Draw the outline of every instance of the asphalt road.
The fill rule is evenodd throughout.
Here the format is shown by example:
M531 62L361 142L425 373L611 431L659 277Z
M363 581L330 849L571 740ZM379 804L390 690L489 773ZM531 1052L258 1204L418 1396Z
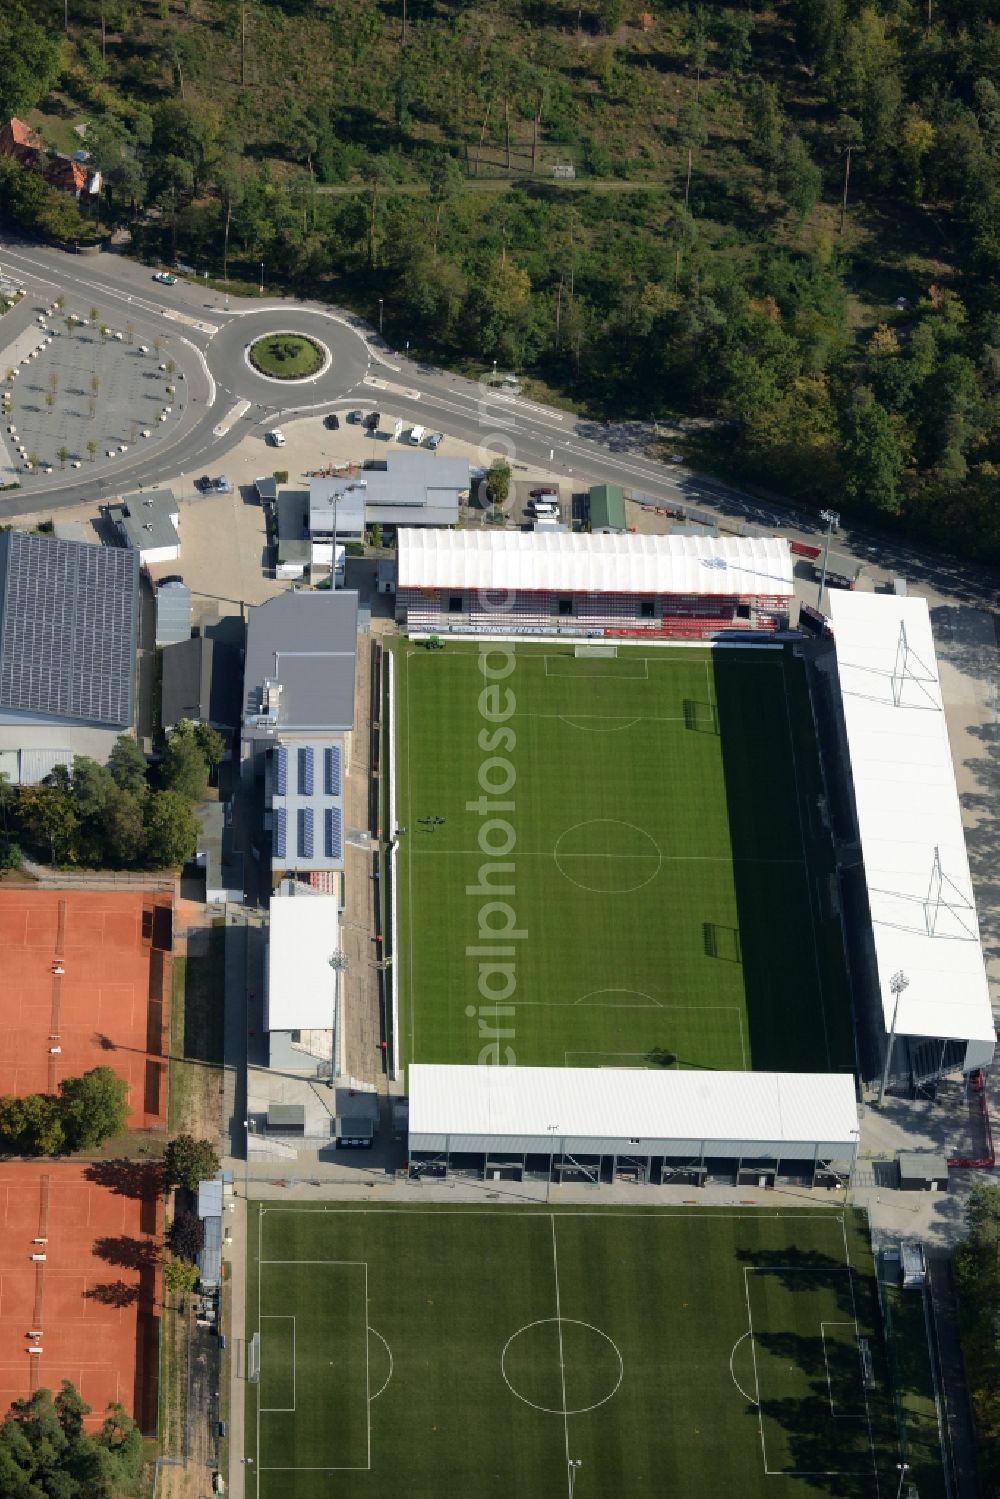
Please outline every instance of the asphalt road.
M659 503L679 502L815 543L823 527L817 513L765 501L680 465L661 464L643 456L652 434L647 424L628 422L606 426L517 397L510 397L396 354L362 320L338 310L291 299L239 301L189 281L167 288L153 283L151 270L113 252L86 257L9 238L0 249L0 268L48 300L63 291L71 305L94 302L136 325L138 339L169 335L188 370L189 405L182 419L154 454L127 459L107 477L33 476L22 490L0 497L0 519L61 507L158 481L170 474L216 468L248 430L264 432L299 414L358 406L385 409L404 419L482 446L484 462L503 454L514 465L551 469L586 482L619 482ZM841 530L834 544L837 553L910 580L919 590L991 609L1000 609L1000 574L941 555L924 552L860 527ZM245 346L262 333L279 330L303 331L318 339L331 353L329 368L315 379L293 385L264 379L249 367Z

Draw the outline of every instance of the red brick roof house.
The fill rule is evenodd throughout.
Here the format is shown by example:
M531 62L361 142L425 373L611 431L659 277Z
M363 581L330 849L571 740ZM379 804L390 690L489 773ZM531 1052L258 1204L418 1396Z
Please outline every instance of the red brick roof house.
M12 118L0 127L0 155L12 157L25 165L34 165L45 148L40 136L24 122L16 118Z
M48 183L57 188L72 192L77 199L98 193L101 185L100 174L90 170L83 164L65 155L57 155L52 158L43 175Z

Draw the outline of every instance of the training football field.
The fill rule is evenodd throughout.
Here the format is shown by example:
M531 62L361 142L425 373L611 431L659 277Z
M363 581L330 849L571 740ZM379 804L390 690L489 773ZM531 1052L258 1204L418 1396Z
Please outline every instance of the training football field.
M452 1063L498 1060L529 1065L664 1066L768 1070L851 1070L854 1060L842 945L814 733L801 663L785 649L622 649L611 659L576 656L573 645L498 646L484 660L475 643L450 642L438 652L404 642L395 650L394 789L398 840L396 880L400 1055L404 1061Z
M259 1331L259 1380L247 1385L247 1492L251 1499L437 1499L441 1498L560 1499L575 1478L575 1499L632 1499L833 1495L870 1499L894 1492L896 1452L865 1223L839 1211L675 1210L335 1206L250 1204L247 1338Z

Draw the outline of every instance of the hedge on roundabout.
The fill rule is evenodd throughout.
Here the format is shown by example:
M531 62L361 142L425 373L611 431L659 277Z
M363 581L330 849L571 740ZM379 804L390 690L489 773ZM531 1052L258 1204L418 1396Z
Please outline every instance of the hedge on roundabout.
M317 342L305 335L289 332L276 332L261 337L250 346L249 356L252 366L262 374L277 379L301 379L316 373L323 366L324 352Z

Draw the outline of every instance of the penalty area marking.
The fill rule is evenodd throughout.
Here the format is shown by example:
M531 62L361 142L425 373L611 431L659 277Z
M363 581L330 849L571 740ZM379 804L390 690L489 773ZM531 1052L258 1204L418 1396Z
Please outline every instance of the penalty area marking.
M649 681L648 658L631 659L627 657L617 657L607 661L597 658L582 658L545 654L545 677L558 677L589 681L597 679L644 681ZM560 663L564 666L571 662L575 664L568 670L551 670L551 663ZM642 671L622 670L623 661L630 667L642 666ZM582 669L581 662L587 662L587 669ZM594 670L593 666L600 666L603 670Z
M743 1389L736 1378L734 1370L734 1362L737 1350L748 1337L752 1337L749 1331L741 1336L735 1343L731 1352L730 1359L730 1373L734 1384L741 1395L750 1405L759 1406L759 1398L755 1399L747 1394Z
M394 1368L393 1354L387 1340L373 1327L369 1326L367 1330L370 1336L377 1338L385 1348L389 1361L389 1370L386 1378L381 1387L373 1394L369 1394L369 1403L378 1398L388 1386L393 1376Z

